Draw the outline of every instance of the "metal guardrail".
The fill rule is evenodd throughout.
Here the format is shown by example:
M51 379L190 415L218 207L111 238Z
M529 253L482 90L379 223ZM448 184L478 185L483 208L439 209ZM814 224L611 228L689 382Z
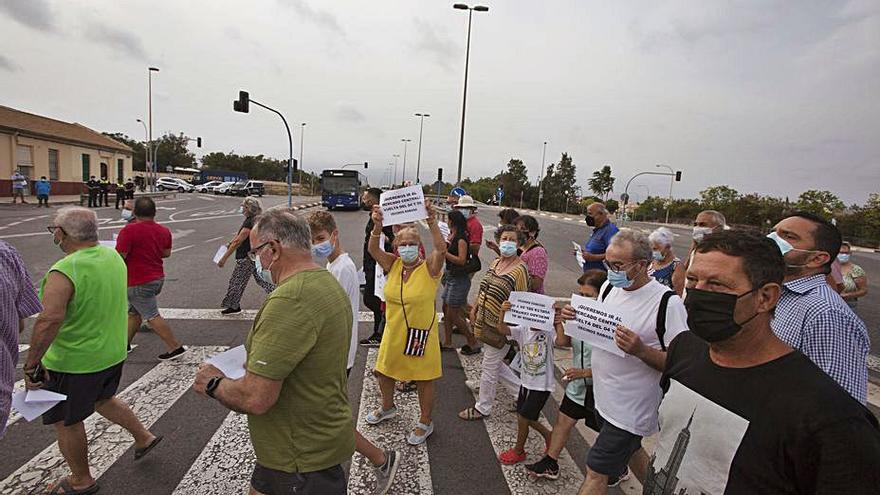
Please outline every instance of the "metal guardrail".
M177 194L180 193L177 191L158 191L154 192L135 192L133 200L141 197L162 198L164 199L168 197L175 199ZM81 194L79 203L81 207L87 200L88 202L89 194ZM115 192L111 196L115 199Z

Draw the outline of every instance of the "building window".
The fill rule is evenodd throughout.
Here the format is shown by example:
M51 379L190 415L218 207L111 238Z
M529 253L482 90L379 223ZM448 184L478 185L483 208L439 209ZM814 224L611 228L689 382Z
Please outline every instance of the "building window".
M107 163L101 161L100 166L100 178L108 178L108 167Z
M33 149L31 146L21 145L17 145L17 168L19 172L30 179L34 179Z
M58 150L53 149L49 149L48 154L49 180L55 181L59 180L59 166L58 162L59 158L59 154Z
M90 178L90 155L86 154L82 154L82 178L83 182L87 182Z
M116 179L118 183L124 179L124 160L122 159L117 159L117 174Z

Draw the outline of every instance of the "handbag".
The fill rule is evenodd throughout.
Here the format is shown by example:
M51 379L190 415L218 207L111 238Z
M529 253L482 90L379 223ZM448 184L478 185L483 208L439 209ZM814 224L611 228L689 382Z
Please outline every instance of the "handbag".
M404 317L407 328L407 334L405 346L403 352L404 355L416 357L423 357L427 346L430 332L436 318L436 311L432 304L432 319L427 329L422 329L413 327L409 324L404 302L403 293L404 282L403 277L403 270L401 269L400 299Z

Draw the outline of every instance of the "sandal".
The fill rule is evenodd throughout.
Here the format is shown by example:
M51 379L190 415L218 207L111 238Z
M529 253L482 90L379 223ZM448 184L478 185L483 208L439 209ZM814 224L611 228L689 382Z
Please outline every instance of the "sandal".
M134 459L137 460L141 458L147 454L151 450L163 439L163 436L159 435L161 436L156 436L150 444L143 448L135 448Z
M421 429L425 432L423 435L418 435L415 433L415 429L408 435L407 442L411 445L419 445L425 442L429 436L433 433L434 429L433 421L427 425L421 422L417 422L416 428Z
M468 421L478 420L483 419L488 416L482 413L474 407L469 407L463 410L458 414L459 418Z
M69 478L65 477L49 487L45 493L47 495L89 495L98 492L99 486L96 482L86 488L79 490L74 489L69 480Z
M403 382L399 382L395 385L396 391L403 393L407 393L412 392L417 390L417 384L413 381L407 381Z
M466 344L460 348L460 351L462 355L472 355L477 354L481 352L481 348L479 347L472 347Z

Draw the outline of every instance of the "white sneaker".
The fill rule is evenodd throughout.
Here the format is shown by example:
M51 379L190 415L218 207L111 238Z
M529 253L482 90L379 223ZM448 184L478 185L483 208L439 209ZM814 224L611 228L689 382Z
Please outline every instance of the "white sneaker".
M374 495L385 495L391 487L395 475L401 460L401 453L395 450L385 450L386 463L381 466L375 468L376 484Z
M466 380L465 383L468 388L474 393L479 392L480 388L480 384L479 380Z
M371 425L376 425L388 419L390 419L396 416L398 412L396 406L388 410L383 410L373 411L368 414L365 419L366 422Z

